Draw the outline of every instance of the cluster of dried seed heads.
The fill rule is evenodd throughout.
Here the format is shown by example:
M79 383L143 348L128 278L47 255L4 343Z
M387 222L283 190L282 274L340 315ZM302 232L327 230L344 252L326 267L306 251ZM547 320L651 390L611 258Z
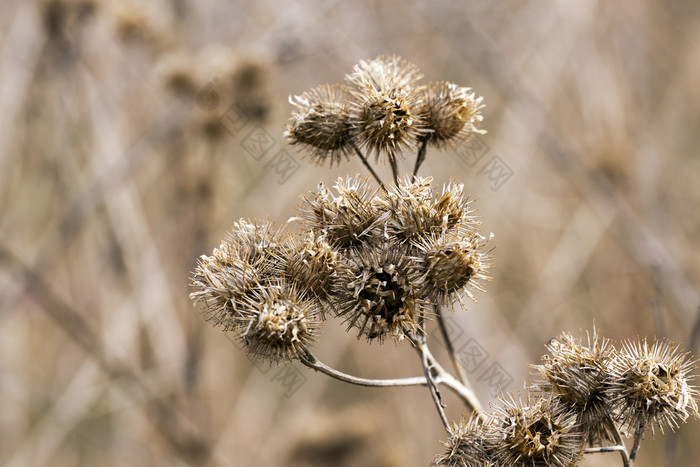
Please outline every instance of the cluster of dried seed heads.
M463 197L461 185L452 182L439 191L431 186L431 179L418 177L413 181L407 178L387 191L373 189L367 180L357 178L339 179L332 191L321 184L315 193L302 199L300 233L295 235L264 222L238 221L212 256L202 256L194 273L192 299L203 306L206 315L213 323L234 331L251 354L274 361L295 360L299 351L311 344L324 318L329 315L341 317L347 325L369 340L383 341L388 335L399 340L424 333L423 322L437 305L450 305L466 296L474 298L472 290L481 288L480 282L489 280L490 255L483 250L487 240L478 233L470 202ZM404 206L396 200L413 192L410 206Z
M376 160L395 160L404 153L424 143L439 149L455 147L468 141L474 134L483 133L479 128L481 120L482 98L475 95L470 88L461 87L453 83L440 82L418 85L422 75L416 66L396 56L385 57L380 56L373 60L361 60L346 77L347 85L323 85L289 99L295 109L288 123L285 135L290 144L300 146L312 162L321 165L329 160L331 167L350 155L363 150L369 155L374 154Z

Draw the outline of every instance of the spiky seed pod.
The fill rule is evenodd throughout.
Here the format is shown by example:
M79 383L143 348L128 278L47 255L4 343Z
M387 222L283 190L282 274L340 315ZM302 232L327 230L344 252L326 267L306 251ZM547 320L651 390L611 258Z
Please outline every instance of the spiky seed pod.
M587 344L567 333L551 340L546 346L552 356L542 356L543 363L539 365L532 365L537 378L533 383L532 387L546 394L550 394L567 406L573 408L577 416L577 422L584 434L587 442L591 445L607 444L615 441L614 430L611 419L612 409L609 391L610 383L609 366L615 352L610 340L598 337L596 329L594 327L592 339L589 333Z
M494 437L489 435L489 430L493 427L488 423L481 422L478 417L473 415L468 418L464 417L458 422L454 422L448 431L448 436L446 441L442 443L445 447L443 453L436 456L433 463L437 467L490 467L496 465L491 457L490 439Z
M367 149L369 154L375 154L378 162L382 153L393 160L404 151L414 147L419 136L423 131L419 113L419 94L414 86L422 76L415 65L409 63L396 56L387 57L380 56L373 60L359 62L354 68L354 72L345 77L352 86L350 90L354 98L351 102L350 120L359 145Z
M202 255L193 274L192 283L194 290L189 296L195 303L203 305L203 312L214 325L223 325L226 330L235 328L241 305L255 288L273 274L273 269L283 248L286 237L282 229L276 230L271 223L264 221L250 222L241 218L227 234L220 246L214 249L211 256Z
M248 295L236 318L241 323L237 328L239 337L245 348L251 356L277 363L298 359L298 352L312 343L322 323L317 303L301 294L296 287L283 281L270 281L256 288Z
M317 192L313 198L302 197L302 205L301 209L306 227L318 235L325 235L328 241L342 249L357 247L362 243L370 241L375 234L374 228L380 221L380 215L371 202L377 191L371 188L367 179L351 178L339 178L334 187L337 195L330 192L323 183L319 184Z
M221 261L226 261L232 258L236 258L256 268L260 276L264 279L277 262L283 250L288 238L284 228L276 228L271 222L258 220L250 221L243 218L234 223L231 229L226 235L222 243L215 253Z
M299 96L290 97L290 103L296 107L287 125L285 136L288 142L293 145L300 145L313 164L323 165L328 159L331 167L338 163L352 151L352 140L351 125L349 119L349 105L347 92L345 86L336 86L322 85Z
M470 88L460 87L455 84L446 82L436 82L421 88L422 96L422 113L427 131L420 135L419 140L425 141L430 145L440 149L446 147L454 147L467 141L476 133L486 133L478 127L483 118L480 113L483 106L481 97L477 97Z
M463 236L476 231L477 222L471 214L470 201L463 197L463 184L452 182L445 186L440 194L436 195L431 185L432 177L417 177L413 179L409 176L400 178L398 186L392 186L388 193L374 199L374 203L377 209L387 216L385 227L388 234L396 238L399 243L409 244L427 236L439 234L453 230Z
M577 464L583 453L583 437L576 423L576 416L555 400L547 398L532 400L529 396L525 402L515 399L512 395L507 399L502 397L501 404L497 406L494 430L490 434L493 445L493 455L496 460L496 465L505 467L526 466L569 467Z
M674 430L691 416L699 417L697 401L698 393L697 388L689 384L691 378L690 372L694 364L688 357L688 353L682 353L678 347L666 341L655 341L650 347L646 340L634 342L628 340L612 362L611 369L612 388L611 394L621 428L631 435L640 430L651 428L653 434L657 426L662 432L668 427Z
M421 291L420 295L432 303L442 306L451 305L456 300L461 301L462 295L466 295L476 302L473 289L483 291L482 282L492 280L485 272L491 267L491 259L489 254L482 251L487 242L485 238L478 234L473 234L469 237L463 237L453 234L439 234L420 238L414 245L417 252L412 270L413 282L419 285Z
M346 268L341 270L333 292L334 305L337 315L343 317L348 324L348 330L353 327L359 329L358 338L363 335L370 341L376 339L382 342L385 336L392 336L400 341L409 333L422 332L419 323L421 316L425 316L426 303L417 297L415 288L409 279L410 259L403 248L393 246L386 242L382 244L365 245L359 250L350 252Z
M336 279L337 273L340 267L338 249L331 245L323 235L317 235L313 232L308 232L303 239L291 239L289 246L286 250L281 261L284 275L290 283L295 283L302 290L308 291L309 295L325 303Z
M189 298L195 303L203 306L203 313L208 321L212 321L214 326L222 325L225 330L234 329L239 323L236 318L245 299L259 283L259 276L256 267L247 263L239 258L233 257L219 249L215 249L212 256L201 255L191 281L194 289Z

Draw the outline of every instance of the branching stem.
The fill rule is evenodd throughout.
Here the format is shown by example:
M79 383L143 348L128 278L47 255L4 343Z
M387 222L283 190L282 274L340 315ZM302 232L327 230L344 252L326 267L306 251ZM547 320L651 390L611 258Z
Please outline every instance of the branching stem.
M364 155L359 149L354 142L351 142L352 147L362 162L381 187L385 192L387 191L385 185L369 163Z

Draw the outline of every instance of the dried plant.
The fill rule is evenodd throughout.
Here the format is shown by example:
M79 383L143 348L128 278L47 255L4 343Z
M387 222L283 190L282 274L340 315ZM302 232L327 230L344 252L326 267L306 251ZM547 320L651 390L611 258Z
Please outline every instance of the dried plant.
M574 466L587 454L618 452L625 467L633 464L646 429L675 429L690 417L698 417L697 390L691 383L692 361L669 342L626 342L620 350L594 329L585 342L566 333L545 345L550 354L533 366L534 378L524 399L505 395L488 415L473 392L446 331L442 311L483 289L493 262L487 236L482 235L463 184L455 180L438 189L431 178L417 175L429 147L439 150L464 145L480 130L482 99L466 87L442 82L421 86L418 68L394 55L360 62L346 78L347 86L323 85L289 99L294 108L285 133L288 142L306 153L311 163L334 166L357 155L378 184L358 176L339 178L331 190L321 183L314 193L302 197L296 234L262 221L239 220L211 256L202 255L193 274L191 296L212 323L234 333L252 357L277 363L293 360L347 383L369 386L426 385L447 434L444 452L434 459L437 466ZM370 342L406 342L418 352L424 376L399 379L366 379L343 373L322 363L310 350L320 327L335 316L351 331ZM426 321L436 319L460 379L447 372L430 351ZM458 423L448 423L438 386L445 385L462 399L470 413ZM374 170L367 156L392 165L393 183L385 184ZM411 175L399 176L398 162L409 150L417 150ZM622 441L623 432L635 438L629 452Z

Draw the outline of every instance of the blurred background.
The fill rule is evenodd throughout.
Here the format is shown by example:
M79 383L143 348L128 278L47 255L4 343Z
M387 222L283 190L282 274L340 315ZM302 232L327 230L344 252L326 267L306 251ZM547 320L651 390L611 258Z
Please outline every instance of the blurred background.
M205 322L188 298L190 276L198 256L216 248L233 221L245 216L283 221L295 215L298 196L342 175L366 172L356 159L332 169L312 166L283 141L284 125L291 111L287 97L326 82L340 83L358 60L396 53L419 66L427 81L450 80L484 95L484 135L459 152L430 151L421 172L441 184L454 177L464 182L482 217L484 233L494 232L494 276L478 303L457 311L448 323L457 349L485 406L499 391L520 391L546 342L564 331L583 336L595 323L601 335L616 339L664 336L698 353L700 254L700 3L689 1L586 2L484 1L228 1L4 0L0 6L0 407L0 464L8 466L134 465L289 466L425 466L440 450L444 432L426 388L368 389L346 385L298 365L269 367L250 361L234 339ZM329 320L314 352L328 364L363 377L420 376L419 359L406 344L368 345ZM637 466L690 465L700 456L700 423L695 419L676 434L644 439ZM584 465L621 465L616 454L587 455ZM449 418L458 420L463 410L458 400L443 390ZM443 347L434 348L449 368ZM402 164L410 171L412 154Z

